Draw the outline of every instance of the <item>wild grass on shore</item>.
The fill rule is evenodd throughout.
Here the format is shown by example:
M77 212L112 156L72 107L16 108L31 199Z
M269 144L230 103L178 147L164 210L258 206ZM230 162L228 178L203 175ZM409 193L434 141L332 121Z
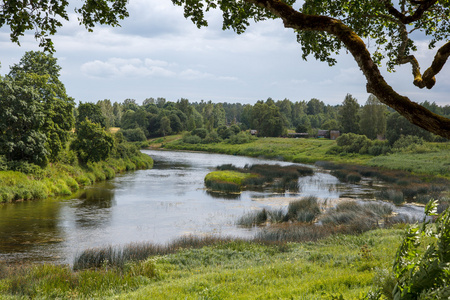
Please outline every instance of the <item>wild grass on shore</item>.
M0 203L6 203L18 201L44 199L48 197L63 196L67 196L77 191L80 187L87 186L99 181L114 178L117 173L139 169L151 168L153 165L153 159L149 156L139 152L132 156L125 158L111 158L106 161L91 163L82 166L78 165L74 166L68 164L56 163L48 166L44 169L34 168L27 173L16 171L0 171Z
M107 263L95 268L74 271L68 266L45 265L23 266L10 266L0 263L0 299L21 299L25 298L48 299L103 299L111 297L121 299L250 299L263 298L267 299L290 298L313 299L355 299L364 295L371 289L374 277L378 270L388 270L393 261L395 249L400 242L404 230L394 229L373 230L357 236L334 235L316 242L300 243L267 244L238 240L211 240L200 247L183 244L175 253L152 256L140 262L130 261L117 268Z

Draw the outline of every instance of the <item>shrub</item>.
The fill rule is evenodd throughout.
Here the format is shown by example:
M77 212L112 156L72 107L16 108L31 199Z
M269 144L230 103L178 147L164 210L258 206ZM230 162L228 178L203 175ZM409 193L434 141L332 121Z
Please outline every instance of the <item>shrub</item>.
M123 135L126 140L130 142L137 142L146 141L147 139L144 132L142 128L136 128L134 129L125 129L127 130L121 129L120 131Z
M388 299L448 299L449 293L448 283L450 279L448 268L450 261L449 240L450 242L450 211L446 210L440 215L436 215L437 201L430 201L427 205L425 209L426 216L421 225L417 224L409 228L404 237L402 243L398 248L393 266L394 277L387 276L379 283L377 292L379 296L374 299L381 299L380 296L384 296ZM431 217L436 219L435 225L430 223Z
M206 137L208 133L208 131L204 128L197 128L193 130L192 130L191 134L194 135L198 136L202 139L206 138Z
M375 156L383 155L387 154L390 150L389 142L387 141L373 141L372 146L371 145L368 149L368 154Z
M233 144L243 144L251 142L253 140L252 136L244 132L240 132L230 137L230 143Z
M384 200L388 200L393 202L394 204L399 205L404 203L404 196L402 191L395 190L389 189L384 189L376 193L376 195L377 199Z
M417 145L423 145L424 141L423 138L417 136L407 135L401 135L399 139L392 144L392 149L395 151L403 151L408 149L412 149Z
M234 133L231 129L224 125L219 127L218 126L217 133L221 139L227 139L231 137Z
M217 143L221 141L220 137L219 136L216 131L213 131L209 133L208 134L203 141L204 144Z
M202 142L202 139L197 135L185 135L182 140L184 143L191 144L198 144Z
M352 133L347 133L342 135L336 139L337 145L342 148L343 151L349 153L358 153L363 154L368 153L369 148L372 146L372 141L369 139L364 135L360 135Z

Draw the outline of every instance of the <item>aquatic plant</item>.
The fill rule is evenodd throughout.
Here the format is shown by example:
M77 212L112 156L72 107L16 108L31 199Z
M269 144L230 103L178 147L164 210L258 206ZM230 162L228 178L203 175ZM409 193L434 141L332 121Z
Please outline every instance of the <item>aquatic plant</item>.
M293 201L289 203L287 212L286 219L294 221L301 222L309 223L313 222L316 218L321 212L317 199L317 197L313 196L308 196L310 197L305 197L298 200Z

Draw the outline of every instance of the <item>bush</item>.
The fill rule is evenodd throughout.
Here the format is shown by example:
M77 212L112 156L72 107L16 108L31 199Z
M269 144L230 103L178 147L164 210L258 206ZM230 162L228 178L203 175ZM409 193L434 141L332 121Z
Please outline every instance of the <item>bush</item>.
M125 130L121 129L120 131L123 135L127 141L131 142L135 142L146 141L147 139L144 132L142 128L136 128L134 129L127 129Z
M400 152L408 150L415 150L416 147L424 144L424 142L423 138L417 136L407 135L401 135L399 139L392 144L392 149L397 152Z
M234 135L230 137L230 143L233 144L243 144L251 142L253 139L251 135L247 134L244 132L239 132L239 133Z
M221 141L220 137L219 136L216 131L213 131L209 133L203 141L203 143L208 144L213 143L217 143Z
M393 202L394 204L399 205L404 203L404 196L402 191L395 190L389 189L390 190L385 189L378 192L376 194L377 199L384 200L388 200Z
M268 212L265 208L260 211L252 212L248 213L239 219L236 224L241 226L250 227L263 225L268 219Z
M448 266L450 262L449 248L450 232L450 211L446 210L440 215L436 215L437 201L432 201L427 204L425 210L426 218L424 218L423 223L411 226L405 234L402 243L397 251L393 267L393 276L386 276L378 285L378 290L373 293L377 295L371 299L448 299L450 294L448 284L450 277L448 270ZM436 220L435 224L430 224L431 217ZM384 296L387 298L380 298Z
M202 142L202 140L199 136L195 135L185 135L182 140L184 143L191 144L198 144Z
M360 135L352 133L347 133L342 135L336 139L337 145L342 148L343 151L349 153L358 153L363 154L368 153L369 149L372 145L372 141L369 139L364 135Z
M197 128L193 130L192 130L191 134L194 135L195 135L201 138L202 139L206 138L206 137L208 133L208 131L204 128Z
M222 126L220 126L217 130L217 132L220 138L225 139L227 139L231 137L234 133L231 129L224 125Z
M95 162L107 159L110 155L115 147L115 141L112 135L108 133L97 123L93 123L89 120L85 120L79 124L76 134L76 138L71 142L71 149L75 150L80 160L85 163L90 162Z
M390 151L390 147L388 141L373 141L371 146L368 149L368 154L375 156L383 155L388 153Z
M358 173L354 172L350 173L346 176L346 181L350 183L356 183L360 182L362 178L361 177Z

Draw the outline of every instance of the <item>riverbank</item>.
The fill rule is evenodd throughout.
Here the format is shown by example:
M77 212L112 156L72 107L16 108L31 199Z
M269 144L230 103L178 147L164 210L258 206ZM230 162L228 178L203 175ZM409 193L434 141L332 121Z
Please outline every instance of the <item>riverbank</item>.
M82 187L88 186L96 182L114 178L117 174L134 170L151 168L153 165L153 161L151 157L136 150L129 150L127 155L119 155L106 159L108 160L83 165L76 163L69 164L60 162L51 164L43 169L35 166L27 165L20 171L0 171L0 203L7 203L19 201L44 199L50 197L68 196L76 192ZM130 149L135 147L130 145Z
M141 262L129 262L119 269L105 265L101 268L74 271L68 266L42 265L28 266L8 266L0 263L0 293L2 299L41 298L148 299L285 299L290 298L313 299L342 299L357 299L368 293L376 280L381 281L389 274L395 253L403 234L403 229L377 229L357 236L351 235L342 235L332 236L317 242L267 245L242 241L221 241L199 248L185 247L173 254L155 256Z
M435 176L444 178L450 181L450 143L427 143L422 147L398 153L390 153L383 155L375 156L367 154L350 153L332 154L332 148L336 146L336 141L325 139L300 139L278 138L259 138L244 144L231 144L226 142L222 142L209 144L191 144L183 143L180 136L173 136L149 141L148 145L153 148L161 148L175 150L185 150L198 151L255 157L261 157L299 163L307 163L312 164L318 161L330 161L334 163L352 164L375 167L392 170L397 170L406 171L419 176Z

